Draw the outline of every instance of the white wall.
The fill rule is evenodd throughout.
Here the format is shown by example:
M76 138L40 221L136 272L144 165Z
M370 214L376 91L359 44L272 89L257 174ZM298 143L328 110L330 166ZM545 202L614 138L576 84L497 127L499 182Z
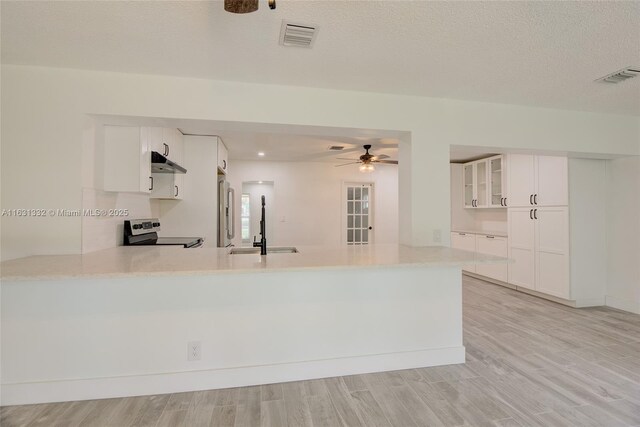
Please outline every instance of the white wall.
M335 167L333 163L313 162L288 162L246 161L230 160L228 178L233 188L242 188L243 181L274 181L274 200L268 204L268 211L272 211L275 219L272 237L268 236L268 245L318 245L337 246L341 245L342 219L342 186L344 182L374 182L374 221L375 243L398 243L399 218L398 213L398 166L378 166L372 174L363 174L358 171L357 165L350 167ZM239 224L240 201L238 197L236 210ZM240 245L240 238L238 234L233 244Z
M507 208L485 209L468 209L464 207L463 192L463 164L450 164L451 208L451 230L490 232L507 232Z
M449 146L453 144L576 152L640 155L640 120L636 117L611 115L442 99L347 91L215 81L199 79L7 65L3 65L1 74L2 148L1 208L56 208L79 209L82 205L82 151L83 133L88 126L87 114L119 115L145 117L177 118L320 126L363 129L386 129L410 132L411 144L401 143L399 158L406 166L400 170L399 186L402 242L416 245L431 244L436 230L442 231L443 243L447 244L450 224L449 181ZM7 259L34 254L77 253L81 251L81 218L30 218L2 217L2 258Z
M607 282L607 294L606 301L607 305L640 314L640 157L630 157L607 161L607 181L608 197L605 202L608 209L607 250L608 255Z

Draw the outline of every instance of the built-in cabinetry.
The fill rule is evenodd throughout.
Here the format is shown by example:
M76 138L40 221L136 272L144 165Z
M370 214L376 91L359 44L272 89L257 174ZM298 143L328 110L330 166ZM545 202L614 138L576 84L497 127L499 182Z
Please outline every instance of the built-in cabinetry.
M218 168L222 173L226 174L228 170L228 151L221 138L218 138Z
M508 254L508 245L506 237L493 234L478 232L479 233L461 232L451 232L451 245L453 248L470 251L478 253L504 257L506 258ZM464 271L480 275L503 282L507 282L508 278L508 269L507 264L487 264L479 263L477 264L471 264L463 266Z
M492 238L481 233L453 232L451 236L452 247L481 253L508 256L511 261L507 266L479 264L463 268L466 272L495 279L528 292L578 307L604 304L606 277L606 213L605 164L602 160L570 159L561 156L513 155L501 156L500 166L486 159L463 165L464 198L471 197L474 206L481 206L480 199L475 195L482 187L478 185L478 163L486 162L490 189L495 188L506 194L507 216L507 237L496 236ZM501 170L501 184L495 186L491 177L496 170ZM470 214L459 218L481 215L459 208ZM469 182L474 190L467 190ZM490 198L498 197L493 193Z
M463 190L464 204L465 208L495 208L506 207L506 163L502 155L496 156L463 164Z
M153 147L152 151L156 151L178 164L183 166L184 154L184 148L183 135L178 129L172 128L148 128L152 130L152 137L149 144ZM184 174L164 173L153 173L154 187L151 193L151 198L180 200L182 199L184 183Z
M104 139L103 190L108 191L149 193L151 198L172 199L181 199L181 192L183 188L184 175L169 173L151 173L151 152L156 151L178 164L182 164L184 151L182 133L174 128L119 126L104 125Z

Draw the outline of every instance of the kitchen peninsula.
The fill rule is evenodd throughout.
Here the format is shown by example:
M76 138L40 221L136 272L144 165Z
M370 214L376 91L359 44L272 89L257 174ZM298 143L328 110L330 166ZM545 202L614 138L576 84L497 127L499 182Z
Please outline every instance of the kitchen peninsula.
M393 245L335 247L298 247L299 253L247 254L229 255L229 249L185 249L162 247L119 247L82 255L37 256L2 262L3 399L8 404L18 404L126 396L221 388L465 362L462 335L461 265L507 262L502 258L441 247L414 247Z

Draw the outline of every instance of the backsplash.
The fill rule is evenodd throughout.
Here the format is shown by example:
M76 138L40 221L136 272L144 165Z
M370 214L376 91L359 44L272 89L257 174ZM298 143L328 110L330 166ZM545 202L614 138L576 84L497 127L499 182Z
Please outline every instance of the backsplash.
M123 192L107 192L91 188L83 188L82 201L83 209L117 210L124 209L128 210L128 216L82 216L82 253L87 253L123 245L123 222L129 218L140 218L159 217L160 208L159 201L150 199L149 195Z

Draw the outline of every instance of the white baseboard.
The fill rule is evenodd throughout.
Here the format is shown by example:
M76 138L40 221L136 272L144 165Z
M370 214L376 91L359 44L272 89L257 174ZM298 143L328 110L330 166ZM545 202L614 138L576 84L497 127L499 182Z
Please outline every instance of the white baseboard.
M465 347L459 346L398 353L382 354L269 365L143 375L22 383L2 384L1 389L2 405L14 405L148 395L247 386L357 374L388 371L453 364L465 363Z
M635 303L631 301L620 299L612 296L606 295L606 305L610 307L625 311L632 312L630 313L640 314L640 302Z

